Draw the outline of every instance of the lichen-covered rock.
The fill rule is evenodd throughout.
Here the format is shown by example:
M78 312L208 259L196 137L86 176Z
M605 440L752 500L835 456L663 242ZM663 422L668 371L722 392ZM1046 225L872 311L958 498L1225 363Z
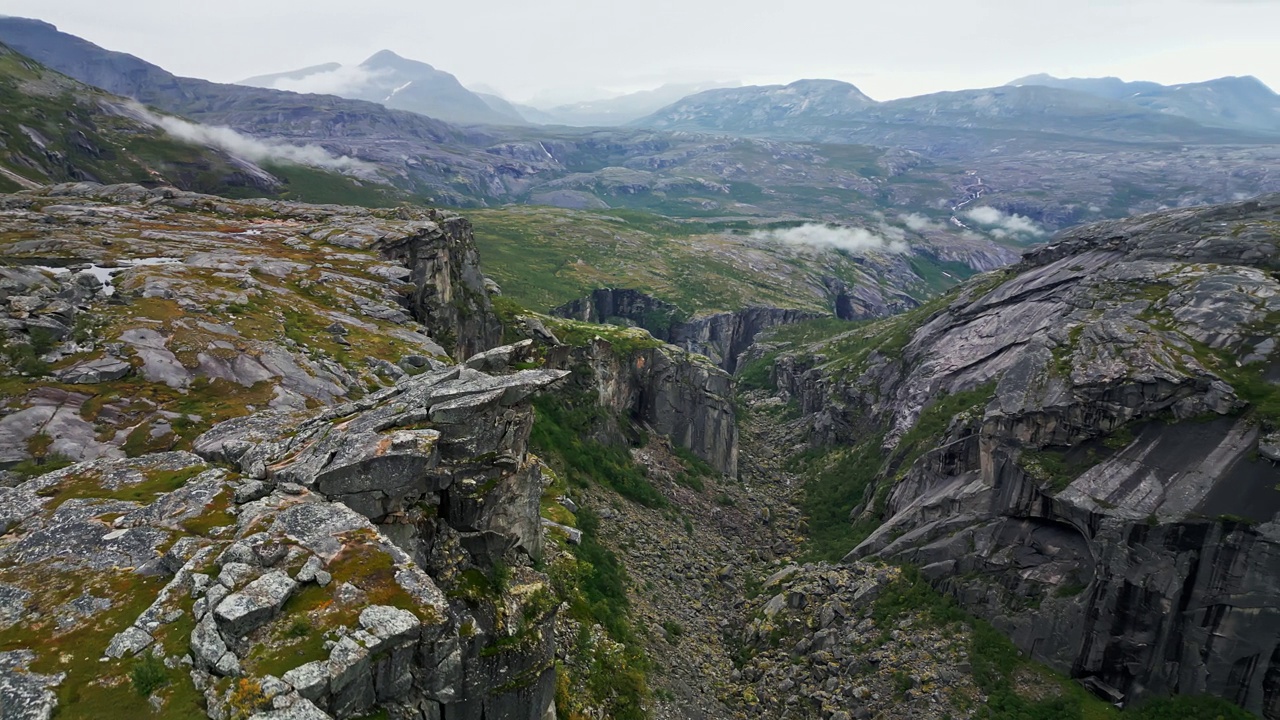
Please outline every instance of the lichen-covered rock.
M532 417L527 398L564 377L564 371L539 370L494 377L466 367L419 374L345 405L302 413L266 412L217 426L194 445L211 460L236 462L255 479L244 480L189 453L155 453L132 459L82 463L1 489L6 532L0 540L0 641L29 650L22 663L0 671L0 680L38 716L56 707L49 686L120 687L120 703L142 697L129 688L134 657L152 653L169 669L188 663L211 718L242 714L245 702L272 717L359 717L382 707L428 707L455 717L542 718L552 703L554 606L525 599L547 589L547 578L523 566L541 553L540 465L525 453ZM64 677L23 669L35 663L72 662L51 648L70 632L87 633L78 650L85 663L69 665ZM510 588L474 582L499 564L517 563ZM172 680L154 693L158 707L179 700ZM50 613L65 584L83 596Z
M214 611L214 617L222 632L234 637L241 637L272 619L297 588L297 584L282 572L274 571L256 579L242 589L229 595L218 604Z

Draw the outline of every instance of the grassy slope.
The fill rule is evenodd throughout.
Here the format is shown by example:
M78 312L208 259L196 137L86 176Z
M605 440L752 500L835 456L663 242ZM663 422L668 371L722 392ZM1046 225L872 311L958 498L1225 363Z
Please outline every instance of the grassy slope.
M820 278L830 274L856 285L877 281L873 265L838 251L791 247L749 239L745 221L713 222L675 219L638 210L587 211L528 206L511 206L502 208L464 211L474 226L485 272L502 286L504 295L533 310L544 311L604 287L639 289L677 305L690 314L737 309L751 305L767 305L830 312L830 304ZM945 288L949 280L938 272L916 271L920 278L906 290L922 298ZM935 270L934 261L922 257L912 261ZM946 268L956 275L958 268Z

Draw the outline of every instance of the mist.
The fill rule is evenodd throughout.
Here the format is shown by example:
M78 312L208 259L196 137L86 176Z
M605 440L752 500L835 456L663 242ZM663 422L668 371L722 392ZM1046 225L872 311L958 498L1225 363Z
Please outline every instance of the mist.
M250 137L229 128L200 125L176 117L159 115L136 103L131 103L126 110L136 118L163 130L173 138L185 142L221 150L239 158L255 163L280 162L308 166L376 179L377 175L375 166L347 156L337 156L317 145L293 145Z
M1046 235L1046 231L1029 218L1021 215L1006 213L996 208L988 206L980 206L968 210L963 214L966 218L983 227L993 236L997 238L1005 238L1017 235L1040 237Z
M809 223L797 227L754 232L749 236L753 239L795 246L807 246L817 248L842 250L854 254L862 254L873 252L900 254L909 252L910 246L900 238L888 239L863 228L853 228Z
M328 94L346 97L355 91L366 88L369 82L378 76L391 73L386 69L373 70L360 66L343 66L332 70L319 72L300 78L278 78L270 86L274 89L301 93Z
M899 215L899 220L909 229L915 232L934 231L945 229L944 225L933 220L924 215L917 213Z

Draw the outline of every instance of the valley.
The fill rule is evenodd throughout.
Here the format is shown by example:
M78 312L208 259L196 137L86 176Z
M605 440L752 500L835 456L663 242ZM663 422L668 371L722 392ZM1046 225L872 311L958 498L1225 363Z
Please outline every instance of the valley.
M1252 77L1173 85L1033 75L1000 87L877 101L845 81L692 84L540 110L469 89L450 73L392 52L223 84L184 77L31 19L0 19L0 720L209 717L214 720L732 720L763 718L838 720L1239 720L1280 716L1280 180L1280 98ZM302 93L341 80L341 96Z

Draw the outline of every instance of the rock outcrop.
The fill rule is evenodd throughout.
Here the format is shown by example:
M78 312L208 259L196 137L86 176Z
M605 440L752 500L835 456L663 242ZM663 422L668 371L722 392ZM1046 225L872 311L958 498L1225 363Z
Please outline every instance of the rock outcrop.
M501 327L490 308L468 222L456 216L431 210L382 210L261 200L235 201L165 188L71 184L0 197L0 252L10 264L0 268L0 371L13 376L0 403L0 468L48 459L83 460L184 446L217 421L265 407L294 412L355 398L453 356L460 359L498 344Z
M738 463L738 432L733 401L733 382L730 376L706 358L654 340L648 333L638 329L601 328L601 333L581 346L561 345L546 349L544 362L547 368L574 369L574 374L566 382L566 391L590 396L611 418L623 417L636 421L671 440L674 444L688 449L723 474L736 476ZM613 442L622 441L606 428L602 439Z
M413 272L409 279L415 286L411 307L415 316L460 359L491 348L498 344L502 334L501 324L493 313L480 265L470 222L461 217L431 210L429 221L413 224L404 235L380 238L373 247L385 257L400 262Z
M992 622L1032 656L1116 696L1132 698L1169 693L1218 695L1268 718L1280 717L1280 612L1268 599L1280 592L1280 470L1261 456L1260 437L1278 426L1280 356L1275 352L1280 303L1280 195L1232 205L1177 210L1074 230L1029 255L1013 271L972 281L953 297L901 319L847 334L781 359L774 370L780 383L811 416L816 439L853 444L883 432L885 463L854 518L878 519L879 527L848 556L889 558L919 563L928 579Z

